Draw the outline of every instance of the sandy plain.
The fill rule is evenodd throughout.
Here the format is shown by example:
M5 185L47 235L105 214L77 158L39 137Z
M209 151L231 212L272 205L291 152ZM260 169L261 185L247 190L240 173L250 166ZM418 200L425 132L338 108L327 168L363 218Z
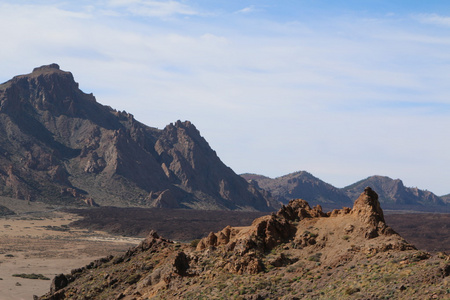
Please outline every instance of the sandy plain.
M115 255L123 252L139 243L142 239L119 237L100 231L95 231L69 228L68 224L81 217L58 211L58 208L49 207L36 203L26 204L18 202L19 207L13 209L18 215L0 217L0 300L33 299L33 295L41 295L47 292L54 276L61 273L69 273L72 269L81 267L94 260L111 254ZM42 274L51 280L33 279L27 279L13 276L13 274ZM0 199L0 203L10 200ZM7 206L14 207L14 203Z

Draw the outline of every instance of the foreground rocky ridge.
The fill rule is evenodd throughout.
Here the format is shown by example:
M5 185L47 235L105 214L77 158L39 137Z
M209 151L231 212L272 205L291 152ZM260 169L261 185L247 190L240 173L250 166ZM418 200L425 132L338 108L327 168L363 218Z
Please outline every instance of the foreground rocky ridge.
M169 241L152 232L140 245L121 256L105 258L94 262L83 268L74 270L70 274L57 276L53 281L50 293L38 299L149 299L299 299L304 298L325 299L349 297L360 299L380 299L386 297L401 299L421 299L445 297L449 295L450 281L450 258L444 254L433 255L417 250L386 225L377 194L368 187L355 202L353 208L344 208L326 213L318 206L311 208L306 201L297 199L282 207L278 212L257 219L248 227L227 227L216 233L211 233L196 244L180 244Z
M256 187L249 184L221 162L219 158L192 123L177 121L161 130L147 126L135 120L132 114L118 111L98 103L92 94L86 94L80 90L71 73L60 70L57 64L34 68L31 74L17 76L0 86L0 195L31 201L40 201L66 205L79 205L83 203L90 205L141 206L175 208L260 210L269 212L280 206Z

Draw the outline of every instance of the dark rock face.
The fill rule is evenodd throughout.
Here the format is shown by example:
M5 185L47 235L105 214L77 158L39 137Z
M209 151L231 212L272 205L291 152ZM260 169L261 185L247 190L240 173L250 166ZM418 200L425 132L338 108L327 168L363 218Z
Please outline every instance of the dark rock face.
M219 158L192 123L178 121L162 130L149 127L135 120L131 114L117 111L97 103L95 97L80 90L71 73L60 70L57 64L34 68L32 74L17 76L0 86L0 195L11 196L19 199L48 201L54 203L76 203L84 205L104 205L127 206L137 205L176 208L273 210L278 204L252 186L222 163Z
M56 276L55 276L51 283L50 292L53 293L54 293L63 288L66 287L69 282L68 278L63 274L61 274Z
M177 256L175 258L174 263L173 265L175 269L175 273L180 274L178 275L185 276L187 273L188 268L189 270L189 259L184 252L179 252Z

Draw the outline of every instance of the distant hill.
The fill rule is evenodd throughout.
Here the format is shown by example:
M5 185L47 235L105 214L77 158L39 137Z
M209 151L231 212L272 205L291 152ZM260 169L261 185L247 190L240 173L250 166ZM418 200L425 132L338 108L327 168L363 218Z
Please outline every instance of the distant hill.
M48 203L69 205L100 205L239 210L251 210L272 211L279 205L265 196L258 189L236 174L222 162L192 123L177 121L161 130L147 126L135 120L132 114L118 111L98 103L92 94L86 94L80 90L71 73L60 70L59 65L53 64L33 69L31 74L17 76L0 86L0 195L32 201L40 200Z
M272 179L264 176L255 174L241 174L242 177L250 181L256 181L261 188L271 193L273 197L285 204L289 202L290 200L298 198L307 200L312 205L320 204L325 206L328 208L340 208L343 206L352 206L353 200L346 195L343 191L317 178L305 171L300 171Z
M273 179L262 175L245 173L240 175L247 180L256 182L263 189L269 192L276 199L283 203L287 203L292 199L300 198L308 201L313 205L320 204L328 209L345 206L351 206L353 202L359 195L359 191L370 185L379 195L379 200L385 209L417 210L422 211L437 211L450 212L450 194L442 197L439 197L429 191L413 188L405 187L400 179L394 180L385 176L372 176L341 189L335 187L317 178L305 171L299 171Z
M450 204L450 194L445 195L439 197L441 198L441 199L448 204Z
M423 190L416 188L405 187L403 183L400 179L392 179L386 176L372 176L365 179L343 188L343 189L350 198L354 198L358 196L358 191L367 186L371 186L379 195L379 199L382 204L399 205L424 205L422 206L431 205L445 205L445 202L439 197L429 191Z

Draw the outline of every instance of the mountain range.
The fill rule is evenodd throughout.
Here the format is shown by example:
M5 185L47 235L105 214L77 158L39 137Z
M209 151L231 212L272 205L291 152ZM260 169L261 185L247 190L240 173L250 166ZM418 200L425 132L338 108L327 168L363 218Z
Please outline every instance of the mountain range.
M38 201L61 205L117 206L122 207L134 206L168 208L272 211L292 199L301 198L328 208L350 207L353 200L365 186L371 186L380 194L380 203L386 208L398 209L412 207L416 210L424 210L430 207L449 207L450 195L439 197L428 191L405 187L401 180L382 176L373 176L343 188L337 188L304 171L297 172L273 179L265 176L253 174L238 175L223 163L194 125L188 121L177 121L159 129L145 125L135 119L132 114L100 104L92 94L87 94L80 90L71 73L62 71L56 63L35 68L30 74L17 76L0 85L0 195L30 201ZM12 213L5 208L1 211L7 214Z
M300 171L272 179L265 176L254 174L241 174L241 176L250 182L254 181L263 189L271 193L274 198L286 204L291 200L297 198L306 199L313 205L319 204L328 208L338 208L344 206L350 206L352 202L358 195L360 190L370 185L379 195L379 200L383 207L391 209L438 210L449 207L450 201L450 197L446 196L440 197L429 191L404 186L403 182L399 179L392 179L386 176L371 176L346 187L342 188L337 188L315 177L311 174L305 171Z
M62 71L56 63L36 68L29 74L17 76L0 85L0 195L31 201L41 201L54 204L73 205L88 205L141 206L152 207L271 211L280 206L262 191L239 176L222 162L193 124L188 121L171 123L161 130L139 123L130 113L118 111L98 103L92 94L87 94L80 90L71 73Z

